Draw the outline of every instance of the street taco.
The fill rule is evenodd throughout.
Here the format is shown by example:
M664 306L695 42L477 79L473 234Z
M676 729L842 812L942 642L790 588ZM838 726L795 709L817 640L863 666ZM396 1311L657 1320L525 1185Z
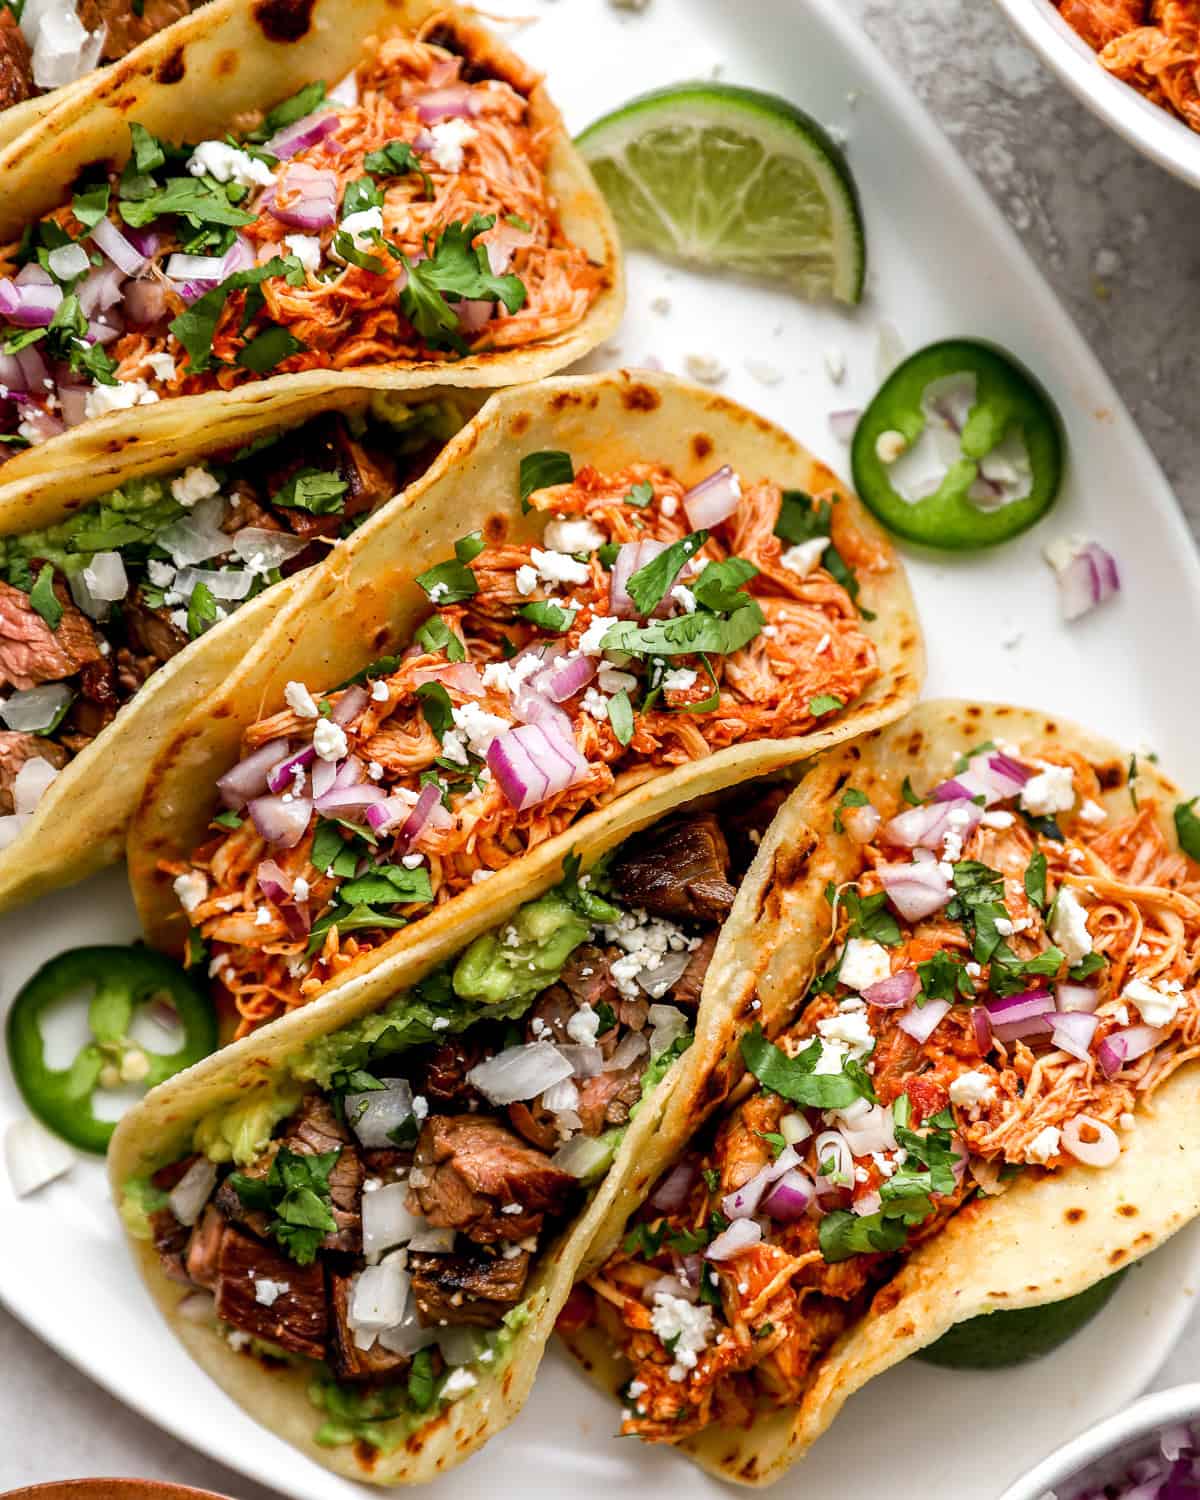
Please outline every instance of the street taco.
M0 909L85 876L122 857L126 827L151 764L178 724L241 660L313 565L323 561L364 519L424 469L446 439L462 425L471 404L466 396L429 392L423 398L345 393L323 398L299 425L223 422L179 442L173 459L149 468L125 455L126 473L97 472L86 486L57 481L33 495L0 488Z
M95 69L127 55L142 42L191 12L201 0L84 0L64 4L57 0L8 0L0 9L0 149L33 126L83 86Z
M614 329L623 301L617 242L610 217L539 78L464 10L427 0L285 0L267 5L213 0L71 94L46 121L0 151L0 372L6 481L89 467L98 456L134 442L150 453L182 431L230 412L281 410L312 395L348 387L405 390L434 385L493 387L541 377L587 353Z
M765 918L740 931L724 958L747 974L783 945L801 985L781 1010L765 998L737 1050L747 1070L727 1110L666 1164L650 1160L627 1189L649 1200L596 1254L604 1262L581 1282L559 1322L571 1350L623 1406L622 1432L672 1444L714 1474L748 1484L769 1483L809 1448L863 1383L977 1315L1071 1298L1147 1253L1199 1213L1200 1057L1200 823L1158 768L1065 721L1022 708L930 701L898 724L830 753L803 781L773 825L775 875L762 872ZM715 1090L696 1088L690 1105L694 1122ZM688 1091L678 1089L669 1107L688 1111Z
M375 517L305 586L239 670L183 724L153 773L128 843L130 878L149 939L175 953L204 953L222 1014L244 1032L369 969L387 987L386 961L423 937L523 888L535 870L556 867L575 839L615 838L684 800L795 761L901 714L918 692L923 653L906 580L891 544L834 476L778 429L734 404L668 376L612 374L559 380L494 396L387 518Z
M690 1057L724 1051L729 1016L721 1001L723 936L755 909L754 849L784 794L760 783L679 810L599 859L582 847L561 882L401 958L388 996L347 989L334 1004L299 1011L159 1087L119 1127L110 1150L110 1177L144 1277L169 1324L203 1368L255 1418L329 1468L374 1483L422 1482L462 1459L508 1422L523 1403L580 1257L624 1177L659 1127L664 1103Z

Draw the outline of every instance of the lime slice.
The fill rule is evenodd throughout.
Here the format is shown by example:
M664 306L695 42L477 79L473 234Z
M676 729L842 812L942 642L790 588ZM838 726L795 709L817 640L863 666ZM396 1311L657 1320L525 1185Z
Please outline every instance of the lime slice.
M952 1369L1000 1369L1045 1356L1068 1340L1105 1307L1125 1275L1126 1268L1098 1282L1080 1294L1052 1303L1022 1309L1000 1310L978 1316L955 1325L937 1341L917 1354L918 1360Z
M723 268L782 284L808 298L832 297L851 304L861 299L865 267L864 233L854 181L841 150L816 120L781 98L742 87L699 82L666 88L641 96L592 124L577 141L629 243L702 268Z

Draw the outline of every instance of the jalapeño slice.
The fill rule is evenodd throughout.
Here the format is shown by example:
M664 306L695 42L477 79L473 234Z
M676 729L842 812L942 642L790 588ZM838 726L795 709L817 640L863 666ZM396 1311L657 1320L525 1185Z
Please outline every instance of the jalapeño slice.
M971 550L999 544L1029 528L1045 514L1059 494L1065 455L1063 428L1056 406L1031 373L1004 352L984 343L962 339L932 344L909 357L886 380L857 423L851 450L853 477L860 498L887 528L910 541L945 550Z
M212 1052L217 1046L217 1023L210 1002L177 965L162 955L141 947L92 946L65 951L42 966L20 990L8 1014L7 1040L10 1063L16 1082L31 1112L50 1129L81 1150L104 1154L116 1123L99 1117L93 1108L97 1091L135 1085L149 1089ZM92 1036L65 1069L48 1065L41 1021L51 1007L70 996L90 994L87 1019ZM165 1040L178 1030L183 1036L174 1050L157 1052L129 1035L136 1010L162 1005Z

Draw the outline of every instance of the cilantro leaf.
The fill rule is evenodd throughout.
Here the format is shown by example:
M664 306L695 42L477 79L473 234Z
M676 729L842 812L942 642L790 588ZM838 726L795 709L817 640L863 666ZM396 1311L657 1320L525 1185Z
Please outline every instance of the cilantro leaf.
M845 706L844 700L833 694L820 694L813 697L809 702L809 711L815 717L821 717L837 711Z
M135 197L123 186L118 208L121 219L131 228L140 228L167 214L184 216L194 228L210 225L237 228L253 223L256 216L238 207L230 201L226 188L209 178L188 176L169 179L162 187L149 178L149 189Z
M461 563L468 564L481 554L485 549L485 544L481 531L474 531L457 539L454 544L455 556Z
M247 136L248 141L263 143L279 131L314 112L326 99L327 88L323 81L317 80L306 85L268 112L259 128Z
M189 637L195 640L220 619L215 599L208 585L199 581L193 588L187 611L187 626Z
M961 1000L971 1002L975 997L974 984L964 965L945 950L941 950L928 960L918 963L917 967L921 988L918 1005L931 1000L946 1000L953 1004Z
M486 246L472 244L477 236L494 226L496 216L475 214L466 225L452 221L436 241L427 241L427 259L415 263L404 257L408 279L400 294L401 308L418 333L431 345L447 345L461 352L465 347L459 333L458 317L447 297L465 300L499 300L511 315L523 306L527 296L524 283L513 272L497 276L491 269Z
M409 1403L416 1411L426 1411L433 1405L436 1387L432 1354L428 1348L422 1348L414 1355L409 1372L407 1384L407 1394Z
M441 615L435 613L419 628L415 635L415 642L425 650L432 653L443 652L450 662L461 662L467 659L466 647L461 638L450 627Z
M407 925L407 918L379 913L366 905L351 906L341 903L336 909L320 918L313 926L306 951L306 956L312 956L321 948L330 929L336 926L341 933L359 930L383 930L400 928Z
M734 556L722 561L710 561L690 587L698 603L716 612L727 613L743 606L748 600L741 586L757 575L758 569L746 559Z
M623 745L628 745L633 737L634 727L634 715L628 693L624 688L608 699L608 716L610 724L619 742Z
M742 1038L740 1044L741 1055L747 1067L766 1088L784 1098L807 1107L825 1109L844 1108L857 1099L867 1097L863 1083L866 1074L860 1068L857 1075L845 1069L837 1074L818 1074L814 1071L822 1053L822 1044L817 1039L791 1058L766 1037L760 1024L756 1023Z
M643 481L635 484L621 502L636 508L645 508L653 499L654 493L652 484L647 481Z
M572 483L574 479L574 469L571 457L568 453L558 450L545 450L527 453L521 457L519 471L519 498L523 504L533 492L546 488Z
M376 207L382 207L384 202L384 194L370 176L362 176L347 183L342 196L341 213L342 218Z
M825 1261L835 1263L849 1259L855 1255L876 1252L886 1253L900 1250L905 1245L907 1236L902 1223L894 1219L886 1219L881 1211L871 1215L860 1216L848 1210L836 1209L821 1218L818 1225L819 1246Z
M57 630L65 610L54 593L54 568L47 562L40 570L36 581L28 596L32 607L52 631Z
M468 566L456 558L438 564L418 575L417 581L435 605L446 605L462 601L475 595L479 588L474 572Z
M881 891L866 897L860 897L856 889L848 887L838 896L835 889L831 887L826 889L826 896L832 906L840 903L850 917L846 936L874 941L888 947L897 945L902 939L898 922L886 905L886 892Z
M797 490L786 490L782 492L780 512L774 528L774 534L791 545L796 545L821 537L828 537L831 532L832 505L827 501L816 502L807 492Z
M520 607L518 613L523 618L543 629L561 635L570 629L577 615L578 610L565 608L551 600L531 602Z
M281 325L272 325L258 334L236 354L235 364L260 375L274 369L284 360L292 355L306 350L308 346Z
M283 277L293 286L304 284L304 270L295 256L274 257L263 265L236 272L216 287L207 292L170 323L169 329L188 353L191 373L201 372L210 368L212 339L228 298L235 290L259 287L263 281L276 277Z
M901 793L903 799L909 806L918 806L922 805L922 800L916 793L912 786L910 777L906 775L903 782Z
M671 656L704 653L727 655L738 650L759 634L766 621L758 602L747 596L749 601L726 618L707 612L698 612L641 626L631 621L621 621L609 628L600 645L605 652L623 651L636 656Z
M367 172L377 176L393 177L416 173L421 177L426 199L432 199L434 195L431 177L421 164L419 156L408 142L394 139L381 148L368 154L363 161Z
M866 793L859 789L847 788L839 802L833 818L833 830L839 834L844 832L844 825L840 815L841 809L848 807L858 807L866 805L869 800Z
M432 889L429 869L425 866L409 869L403 866L385 865L376 868L345 884L339 891L339 899L354 905L365 904L381 904L386 905L424 903L432 900Z
M416 689L416 694L421 702L421 712L426 722L440 743L446 732L454 727L452 702L445 687L440 682L433 681L420 684Z
M106 178L96 183L77 191L72 198L72 212L84 227L91 230L107 215L110 196L110 184Z
M280 490L272 498L272 503L285 508L295 508L316 515L338 514L343 510L348 484L335 472L305 467L296 471Z
M1024 889L1031 902L1040 909L1044 910L1047 902L1046 877L1047 873L1047 863L1045 855L1039 850L1035 850L1031 856L1023 877Z
M1200 861L1200 819L1193 809L1198 798L1194 797L1187 802L1177 804L1174 810L1174 823L1179 844L1185 853L1194 860Z
M627 583L627 589L640 615L649 617L660 603L686 563L708 541L708 530L699 530L672 544L645 565L632 574Z

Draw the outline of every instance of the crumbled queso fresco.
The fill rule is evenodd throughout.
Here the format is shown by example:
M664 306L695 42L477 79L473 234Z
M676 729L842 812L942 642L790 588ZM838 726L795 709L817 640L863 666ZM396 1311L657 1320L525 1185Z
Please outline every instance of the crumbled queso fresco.
M672 1349L675 1359L668 1372L669 1378L676 1382L684 1380L687 1371L696 1368L699 1356L708 1344L713 1334L713 1315L711 1306L699 1304L693 1305L684 1299L665 1292L656 1292L651 1316L651 1329L662 1343Z

